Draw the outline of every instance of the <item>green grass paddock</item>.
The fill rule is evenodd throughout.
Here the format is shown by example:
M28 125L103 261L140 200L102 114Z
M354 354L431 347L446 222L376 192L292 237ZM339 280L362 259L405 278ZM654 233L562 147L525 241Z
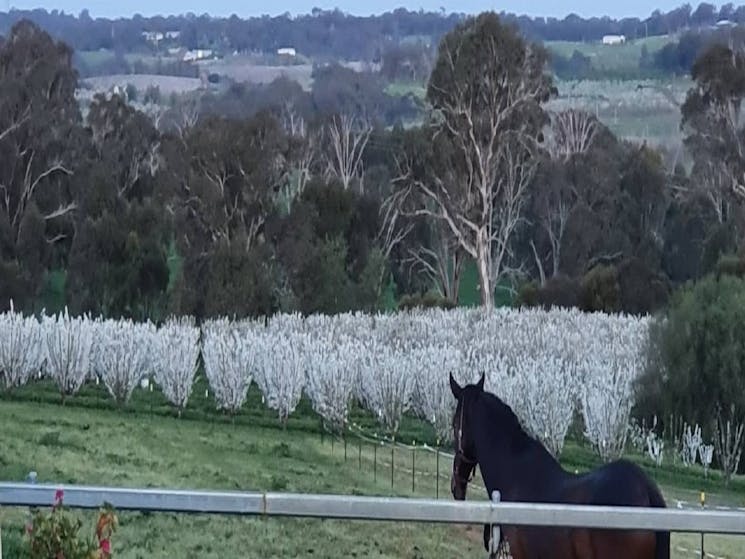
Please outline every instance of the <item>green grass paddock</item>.
M604 45L601 41L585 42L557 41L549 41L544 44L549 50L566 58L570 58L576 50L590 58L593 68L599 71L624 71L632 73L638 70L640 58L645 45L650 57L676 38L668 36L652 36L654 37L634 39L627 37L627 43L616 45Z

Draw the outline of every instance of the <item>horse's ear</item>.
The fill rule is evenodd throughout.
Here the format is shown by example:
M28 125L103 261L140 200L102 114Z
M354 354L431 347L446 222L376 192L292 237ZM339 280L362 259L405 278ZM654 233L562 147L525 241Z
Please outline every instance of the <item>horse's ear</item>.
M450 386L454 397L459 400L462 392L461 386L458 383L453 376L452 372L450 372L449 377Z
M479 380L476 385L479 390L479 391L483 391L484 387L485 377L485 375L483 371Z

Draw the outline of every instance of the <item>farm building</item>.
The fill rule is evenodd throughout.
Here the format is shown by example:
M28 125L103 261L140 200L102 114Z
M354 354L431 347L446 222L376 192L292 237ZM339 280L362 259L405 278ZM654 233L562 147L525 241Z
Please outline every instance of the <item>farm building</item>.
M604 35L602 41L604 45L612 45L623 44L627 41L624 35Z
M194 50L190 50L185 53L183 57L183 61L187 62L191 61L195 61L202 60L212 57L213 51L209 49L198 49Z

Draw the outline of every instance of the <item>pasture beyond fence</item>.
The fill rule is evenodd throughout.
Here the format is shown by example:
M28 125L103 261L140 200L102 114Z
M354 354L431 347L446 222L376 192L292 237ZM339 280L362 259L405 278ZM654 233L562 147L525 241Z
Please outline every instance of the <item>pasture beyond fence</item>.
M499 502L499 494L495 493L492 501L460 501L382 497L264 492L241 492L147 489L20 483L0 483L0 506L19 507L41 507L53 504L57 490L63 490L65 507L95 510L107 503L120 511L140 511L207 514L242 515L264 517L295 517L355 520L491 525L563 527L579 527L603 529L638 530L745 535L745 513L734 511L719 511L503 502Z

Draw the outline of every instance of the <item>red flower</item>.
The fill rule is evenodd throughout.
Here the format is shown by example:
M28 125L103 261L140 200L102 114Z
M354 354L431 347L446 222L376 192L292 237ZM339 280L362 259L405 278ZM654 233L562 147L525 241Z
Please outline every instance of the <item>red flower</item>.
M55 504L57 505L61 505L63 499L64 493L63 489L58 489L55 494Z
M104 554L109 555L111 554L111 548L109 539L103 539L101 540L100 541L100 548L103 552Z

